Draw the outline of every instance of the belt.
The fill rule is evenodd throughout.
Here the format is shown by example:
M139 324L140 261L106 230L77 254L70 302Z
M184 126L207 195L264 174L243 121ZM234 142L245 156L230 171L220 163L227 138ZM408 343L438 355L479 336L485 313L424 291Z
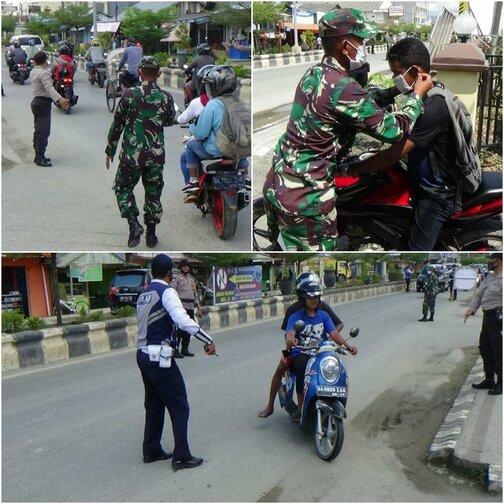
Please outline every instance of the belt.
M182 299L181 297L181 302L192 303L194 303L194 299Z
M502 311L502 307L498 307L490 309L486 310L483 310L484 313L490 313L498 311L500 312Z
M51 102L53 101L52 98L48 97L40 96L36 96L35 95L34 100L37 99L39 99L47 101L51 101Z

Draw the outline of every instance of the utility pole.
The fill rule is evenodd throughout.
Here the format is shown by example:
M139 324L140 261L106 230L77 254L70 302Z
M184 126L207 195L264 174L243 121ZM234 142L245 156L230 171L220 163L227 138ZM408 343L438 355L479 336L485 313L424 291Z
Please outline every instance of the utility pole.
M96 2L93 2L93 34L95 38L96 38L98 34L97 29L97 11Z
M298 40L297 19L296 12L297 14L297 3L295 0L292 5L292 10L294 29L294 45L292 49L293 53L297 54L301 52L301 48L299 47Z
M492 36L491 47L490 54L494 54L499 34L499 30L502 13L502 2L497 0L494 4L494 9L491 29L490 33Z

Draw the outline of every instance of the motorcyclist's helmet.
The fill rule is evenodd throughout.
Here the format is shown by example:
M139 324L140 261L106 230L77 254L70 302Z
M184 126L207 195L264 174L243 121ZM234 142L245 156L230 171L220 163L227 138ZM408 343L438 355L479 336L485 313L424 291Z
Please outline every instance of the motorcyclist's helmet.
M148 56L142 58L139 65L139 69L154 70L160 71L160 64L157 59L152 56Z
M59 54L62 55L69 55L70 53L70 49L68 45L61 45L59 49Z
M214 65L206 65L200 69L196 75L196 84L195 82L197 92L199 96L205 92L205 84L203 83L203 79L208 73L211 70L216 66Z
M304 299L317 297L322 296L323 292L323 288L321 283L317 276L313 275L317 278L310 279L308 278L300 282L296 287L296 292L300 298L304 298Z
M206 43L202 43L197 46L197 51L199 55L206 55L210 54L210 50L211 50L210 46Z
M100 46L100 41L96 38L95 37L92 41L92 45L95 46Z
M310 270L306 271L299 274L296 280L296 291L304 281L314 281L320 283L321 283L319 276L314 272Z
M129 37L128 40L128 45L131 46L136 45L137 41L135 37Z
M217 65L212 69L210 70L202 80L203 84L205 84L207 92L211 97L216 97L227 94L232 94L235 90L237 85L237 81L235 73L231 66L227 65Z
M20 44L18 40L15 40L13 43L13 47L15 48L19 48L20 46Z

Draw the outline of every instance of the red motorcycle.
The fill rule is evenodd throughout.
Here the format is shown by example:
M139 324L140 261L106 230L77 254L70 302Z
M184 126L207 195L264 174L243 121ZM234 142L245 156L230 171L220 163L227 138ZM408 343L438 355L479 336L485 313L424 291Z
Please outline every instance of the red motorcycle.
M73 86L74 82L73 76L72 76L66 71L64 70L60 72L59 78L54 85L56 90L62 97L66 98L69 102L69 108L65 110L65 114L69 114L71 107L76 105L78 100L78 96L74 94ZM57 103L58 108L62 107Z
M408 250L409 230L413 215L412 201L413 185L404 168L399 165L381 172L352 177L335 176L338 237L337 250L361 251L366 250ZM502 250L502 174L498 172L483 172L482 184L474 194L464 194L462 202L462 211L451 214L441 231L434 250L458 250L471 251ZM267 230L263 198L257 198L253 205L253 235L254 250L282 250Z

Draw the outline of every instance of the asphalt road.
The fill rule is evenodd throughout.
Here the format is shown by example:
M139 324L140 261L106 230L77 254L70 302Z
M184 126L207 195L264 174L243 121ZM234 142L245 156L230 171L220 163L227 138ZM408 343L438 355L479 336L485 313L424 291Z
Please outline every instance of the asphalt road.
M356 324L362 329L355 343L359 348L359 356L346 358L351 384L345 442L340 456L330 464L316 458L312 439L303 435L278 406L273 416L262 420L255 415L265 404L271 376L283 345L279 318L214 332L219 357L205 356L198 340L191 343L197 357L178 361L186 380L191 408L190 443L193 454L206 460L201 468L173 473L167 461L146 465L141 462L141 441L143 429L143 389L132 349L2 375L2 501L236 501L498 501L501 497L488 495L480 484L426 466L425 452L475 358L475 347L482 318L476 317L462 324L469 293L460 293L459 302L448 302L446 293L439 295L436 322L418 324L422 296L412 291L344 304L336 307L347 332ZM164 448L171 449L172 437L168 419L164 436Z
M2 68L2 80L6 95L2 100L2 241L4 251L77 250L101 250L106 251L127 250L128 224L120 216L112 187L118 161L118 154L110 171L105 169L105 152L106 140L112 117L106 106L105 91L87 83L84 71L77 72L75 92L79 95L79 102L68 116L53 106L51 134L47 154L52 160L54 167L46 168L37 167L33 162L34 155L32 146L33 118L30 107L32 96L30 81L21 86L11 82L4 62ZM192 204L184 204L182 191L183 179L178 165L182 148L181 139L188 131L177 126L165 129L165 141L167 156L164 173L165 183L162 199L164 214L158 229L158 250L185 251L228 250L250 250L250 207L239 212L237 232L233 239L226 241L220 240L215 233L211 215L203 218L201 212ZM141 215L143 203L143 189L140 183L135 192ZM183 101L180 90L169 89L181 109ZM137 249L145 249L145 241Z

